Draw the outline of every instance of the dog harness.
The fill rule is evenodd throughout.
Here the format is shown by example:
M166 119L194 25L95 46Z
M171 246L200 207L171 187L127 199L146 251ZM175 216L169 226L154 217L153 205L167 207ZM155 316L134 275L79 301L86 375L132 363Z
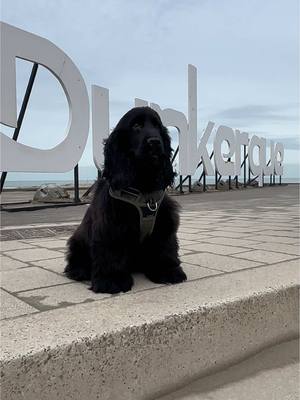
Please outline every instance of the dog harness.
M139 190L130 187L125 189L117 190L113 190L110 186L109 191L110 196L115 199L120 200L126 202L135 206L139 213L140 221L140 242L144 241L144 239L152 234L155 224L157 213L165 194L165 190L161 190L143 194Z

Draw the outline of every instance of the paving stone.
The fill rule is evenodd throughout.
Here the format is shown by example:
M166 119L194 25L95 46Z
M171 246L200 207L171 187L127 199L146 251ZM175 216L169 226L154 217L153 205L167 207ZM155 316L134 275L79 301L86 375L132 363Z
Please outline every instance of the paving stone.
M183 247L186 249L195 251L199 252L210 252L216 254L226 255L233 254L246 251L245 250L245 249L241 247L218 245L220 244L200 243L195 243L195 242L191 245L184 245Z
M41 247L49 249L65 249L67 241L65 240L51 240L47 241L44 241L39 244Z
M249 248L255 248L253 247L261 242L257 241L256 241L245 239L225 238L219 237L217 238L206 238L202 240L201 241L201 242L208 243L213 243L223 245L233 246Z
M134 273L133 276L134 281L134 285L131 290L131 291L124 294L128 294L142 291L147 289L158 288L156 287L166 286L162 284L157 284L151 281L147 278L141 273Z
M29 265L22 262L14 260L9 257L2 255L0 255L0 270L2 271L15 270L19 268L26 267Z
M19 298L24 300L33 306L42 311L55 308L68 306L101 299L112 296L109 294L103 294L101 293L97 294L88 289L87 284L77 283L70 283L61 285L38 289L22 292L18 294Z
M183 263L188 263L193 264L204 267L214 269L221 271L228 272L239 270L247 268L257 267L263 264L256 262L247 260L239 259L227 256L208 253L193 253L195 254L186 255L182 256L181 259Z
M29 261L27 262L38 260L56 258L62 255L61 254L61 253L56 251L40 248L36 248L32 249L27 249L21 250L9 251L5 253L15 259L22 261Z
M299 242L300 241L296 239L298 238L292 238L279 236L275 236L265 235L262 233L257 233L256 235L247 237L247 239L262 242L278 243L291 244L298 244Z
M200 229L200 228L198 229L192 228L181 226L179 226L179 230L178 230L179 232L188 233L199 233Z
M64 269L66 265L66 262L64 257L62 256L63 257L46 260L36 261L31 262L31 264L44 268L57 273L63 274Z
M254 245L253 248L259 250L264 250L281 253L284 253L296 256L300 256L300 250L299 245L297 246L289 244L273 243L260 243Z
M0 288L1 310L0 315L0 319L10 318L22 315L29 314L36 312L37 312L37 309L36 309L1 289Z
M264 231L264 233L265 235L278 236L294 238L299 239L299 231L297 232L289 230L274 231L272 230L268 230Z
M251 234L251 232L255 232L256 230L256 228L255 227L249 228L251 227L238 227L233 224L229 224L228 226L218 226L215 231L220 232L218 231L225 232L230 232L243 233L247 233Z
M198 233L200 234L190 233L179 233L178 236L179 239L182 240L190 240L195 241L205 238L203 237L207 237L205 235Z
M25 249L34 247L34 245L32 244L27 244L17 240L13 240L11 241L4 241L0 242L0 248L1 252L5 251L14 250Z
M1 286L8 291L15 292L37 288L50 286L63 283L68 283L71 281L64 277L54 273L42 269L37 267L30 267L26 268L23 268L12 271L3 271L1 275L2 279Z
M224 272L210 269L196 265L191 264L187 263L184 263L181 265L183 269L187 276L187 281L198 279L222 273Z
M193 245L193 244L198 242L190 240L179 239L179 245L180 247L184 247L189 245Z
M242 233L226 231L210 231L208 234L209 236L216 237L234 238L245 238L251 235L252 234L248 232Z
M295 258L295 255L291 255L272 252L268 251L258 250L252 250L247 252L236 254L232 257L239 258L241 258L254 261L267 263L270 264L279 262L292 259L293 258Z
M191 252L193 251L185 249L181 247L179 249L179 256L183 256L182 255L193 253Z

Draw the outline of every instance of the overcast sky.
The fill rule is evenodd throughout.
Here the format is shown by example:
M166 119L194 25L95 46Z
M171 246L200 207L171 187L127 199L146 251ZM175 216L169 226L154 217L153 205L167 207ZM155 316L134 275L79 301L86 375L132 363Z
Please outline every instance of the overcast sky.
M1 20L46 38L53 42L69 55L81 71L89 91L91 84L97 84L110 89L111 126L132 106L135 97L158 103L162 108L171 107L187 113L187 66L189 62L198 68L198 105L199 135L209 120L283 142L288 150L285 163L295 163L299 156L299 37L299 15L298 0L123 0L59 0L2 0ZM67 105L62 90L53 76L40 68L20 137L21 142L43 148L50 148L61 141L68 119ZM30 73L31 64L19 60L17 69L18 97L20 102ZM93 165L90 139L80 165Z

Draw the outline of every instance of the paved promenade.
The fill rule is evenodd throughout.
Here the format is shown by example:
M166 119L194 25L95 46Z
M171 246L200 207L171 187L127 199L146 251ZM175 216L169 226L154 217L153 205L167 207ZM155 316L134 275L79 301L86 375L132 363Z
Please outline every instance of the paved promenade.
M189 282L172 287L154 284L137 273L134 277L135 284L132 291L122 295L95 294L88 289L88 282L78 283L69 280L63 275L66 240L81 218L87 206L78 207L74 210L59 210L55 219L50 217L55 210L33 212L35 225L29 224L30 211L25 215L19 214L19 224L17 223L18 213L3 213L1 253L1 307L3 359L8 363L44 349L61 347L68 339L89 336L89 326L93 333L98 334L89 318L89 312L93 310L109 332L109 315L118 320L118 324L138 324L134 317L130 318L124 310L113 314L115 305L122 307L126 303L128 311L132 303L144 324L151 320L179 313L176 302L181 298L181 304L186 299L186 309L194 301L192 309L214 301L219 304L268 290L272 287L296 287L299 282L299 227L298 186L257 189L240 192L187 195L178 198L182 205L181 222L178 236L182 263ZM8 368L7 388L16 392L16 399L21 398L13 378L13 369ZM135 304L138 300L151 309L150 314ZM150 304L158 298L162 299L159 311ZM60 213L70 213L65 222L60 220ZM13 232L19 232L18 240L9 240ZM125 398L140 398L132 394ZM252 352L250 348L242 357ZM87 315L83 326L83 314ZM271 343L279 340L272 338Z

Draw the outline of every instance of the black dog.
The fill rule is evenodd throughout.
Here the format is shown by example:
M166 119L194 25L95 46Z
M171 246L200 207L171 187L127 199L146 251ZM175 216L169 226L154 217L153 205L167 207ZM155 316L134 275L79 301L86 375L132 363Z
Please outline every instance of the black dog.
M186 275L180 266L176 233L179 223L178 206L165 192L166 188L173 183L174 175L171 162L172 151L167 130L162 124L160 117L155 111L147 107L139 107L131 110L124 115L105 143L104 152L105 160L102 178L98 180L93 200L81 224L69 240L68 244L67 265L64 271L69 278L77 280L91 280L91 288L94 292L113 293L130 291L133 284L132 272L141 271L154 283L178 283L186 280Z

